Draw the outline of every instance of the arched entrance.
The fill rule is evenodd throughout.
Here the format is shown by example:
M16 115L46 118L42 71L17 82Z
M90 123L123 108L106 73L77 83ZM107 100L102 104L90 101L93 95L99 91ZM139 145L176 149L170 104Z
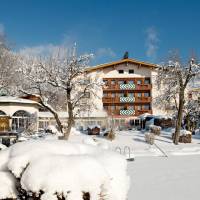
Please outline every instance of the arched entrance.
M6 114L4 111L0 110L0 116L5 116Z
M29 112L22 110L18 110L20 111L15 112L12 117L12 130L19 132L20 132L28 128L30 124L30 115L31 117L30 113L27 113Z
M0 132L5 132L9 130L9 118L4 111L0 110Z

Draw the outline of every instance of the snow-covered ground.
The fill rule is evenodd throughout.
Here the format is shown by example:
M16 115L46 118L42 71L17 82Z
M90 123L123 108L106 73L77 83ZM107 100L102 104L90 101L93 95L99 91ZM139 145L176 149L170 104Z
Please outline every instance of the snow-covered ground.
M138 158L133 162L128 162L128 173L131 179L131 184L130 189L128 195L128 200L147 200L145 199L154 200L196 200L200 199L199 189L200 183L200 155L192 155L188 156L171 156L167 158L163 157L142 157Z
M148 199L153 200L195 200L199 199L200 173L200 135L194 135L191 144L185 144L173 145L171 138L171 133L163 130L161 136L156 136L155 145L150 146L145 142L144 133L137 131L121 131L118 132L114 141L107 143L111 149L119 151L123 154L125 148L125 153L128 154L128 146L131 151L131 156L134 156L135 160L131 162L128 162L128 173L131 180L130 189L128 195L128 200L136 199L137 200L144 200ZM84 136L73 135L70 139L75 141ZM99 140L103 140L98 137L93 137Z
M145 133L140 131L124 131L116 132L116 137L112 142L100 136L89 136L74 130L69 139L72 144L77 142L100 147L103 151L109 149L125 155L128 159L130 149L130 158L134 157L134 161L128 161L128 174L131 180L130 188L128 194L128 200L136 199L137 200L144 200L148 199L157 200L194 200L199 199L200 171L200 135L194 135L191 144L185 144L173 145L171 138L171 131L162 131L161 135L155 137L155 145L150 145L145 142ZM46 136L46 140L56 140L56 136Z
M120 150L122 154L126 154L127 157L129 157L129 148L130 150L131 157L136 157L159 156L184 155L200 155L200 135L197 135L193 136L192 142L191 144L187 144L179 143L179 145L174 145L171 138L171 133L166 131L162 131L161 135L155 137L155 145L150 145L145 142L145 136L144 138L145 133L140 131L120 131L116 133L116 138L112 142L97 136L89 136L82 134L74 134L70 137L70 141L75 141L73 142L80 141L78 142L84 141L89 142L90 138L94 138L94 139L103 143L107 143L108 147L113 150L116 151L120 152Z

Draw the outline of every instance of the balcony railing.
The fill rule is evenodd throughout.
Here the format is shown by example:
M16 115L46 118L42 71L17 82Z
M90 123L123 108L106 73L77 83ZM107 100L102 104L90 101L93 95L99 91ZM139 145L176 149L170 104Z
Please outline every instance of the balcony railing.
M137 103L147 103L151 102L152 98L153 97L103 97L102 99L103 103L134 103L132 102Z
M120 84L119 87L121 90L131 90L135 89L135 84Z
M135 97L135 102L145 103L150 102L152 101L152 97Z
M120 115L131 116L129 115L134 115L135 113L135 111L131 109L129 110L120 110Z
M146 113L152 114L152 110L130 110L132 109L126 110L121 110L118 109L114 110L107 110L108 115L119 116L125 116L123 117L128 116L138 116L143 114Z
M135 100L135 98L133 97L120 97L120 99L119 99L121 103L134 102Z
M150 84L142 84L138 85L132 84L120 84L118 85L105 85L103 86L103 90L150 90L152 89L152 85Z

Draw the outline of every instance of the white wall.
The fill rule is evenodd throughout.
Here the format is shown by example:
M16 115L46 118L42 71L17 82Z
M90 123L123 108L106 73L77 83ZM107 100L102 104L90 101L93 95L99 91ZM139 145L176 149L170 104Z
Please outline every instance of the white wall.
M118 65L114 67L109 67L102 70L103 76L103 78L125 78L130 77L128 78L135 77L150 77L151 75L151 70L150 68L137 65L135 65L131 63L125 64L127 63L123 63L123 64ZM134 70L134 74L129 74L128 71L129 69L133 69ZM124 70L124 74L120 74L119 75L118 70Z
M12 105L12 103L8 104L10 103L4 103L0 105L0 110L2 111L8 116L12 117L15 112L22 110L27 112L31 114L36 114L37 123L35 128L36 128L37 131L38 129L38 112L39 114L38 106L33 104L16 104L16 103Z

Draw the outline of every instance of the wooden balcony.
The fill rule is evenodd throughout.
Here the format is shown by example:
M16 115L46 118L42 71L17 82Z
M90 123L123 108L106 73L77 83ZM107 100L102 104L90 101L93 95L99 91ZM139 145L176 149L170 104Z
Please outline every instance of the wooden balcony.
M103 97L102 100L103 103L108 103L112 104L119 103L150 103L152 101L152 97Z
M135 102L138 103L148 103L152 101L152 97L135 97Z
M152 88L152 84L145 84L137 85L137 84L133 86L132 87L127 84L121 84L117 85L106 85L108 86L104 85L103 88L103 90L110 91L122 91L127 90L125 91L129 90L128 91L132 90L130 91L134 90L138 91L143 90L151 90ZM122 86L123 85L125 86Z
M147 113L152 114L152 110L125 110L127 111L118 109L116 110L107 110L108 115L112 116L113 115L115 117L122 117L135 116L139 116L145 113Z

